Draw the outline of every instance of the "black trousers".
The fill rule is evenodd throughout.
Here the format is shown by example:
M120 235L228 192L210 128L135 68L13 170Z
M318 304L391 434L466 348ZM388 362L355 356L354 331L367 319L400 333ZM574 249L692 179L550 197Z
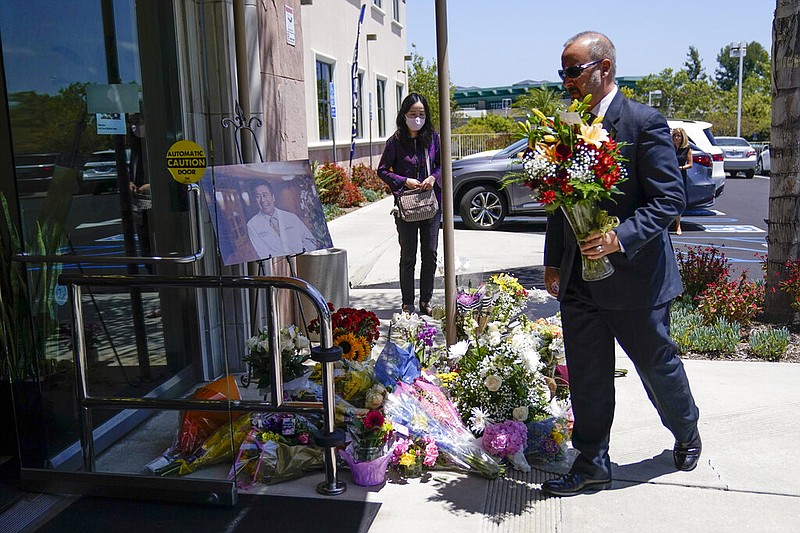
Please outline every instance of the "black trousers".
M652 309L621 311L603 309L594 302L587 282L583 281L578 273L570 282L561 304L563 329L572 404L574 416L573 447L580 452L572 467L572 471L592 478L611 478L611 465L608 450L615 405L614 370L615 366L615 338L632 361L650 399L659 414L663 425L670 430L677 441L690 443L699 437L697 426L699 415L682 362L677 355L677 347L669 336L669 315L671 302Z
M437 262L438 235L441 225L441 209L432 219L418 222L405 222L399 216L395 217L400 248L399 276L403 305L413 306L415 293L414 278L418 245L419 241L421 260L420 283L420 302L430 302L432 296Z

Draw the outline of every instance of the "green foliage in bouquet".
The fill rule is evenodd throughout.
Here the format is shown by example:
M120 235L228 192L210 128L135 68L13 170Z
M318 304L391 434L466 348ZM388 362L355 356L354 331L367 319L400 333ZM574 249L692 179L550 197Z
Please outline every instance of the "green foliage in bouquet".
M279 336L281 358L283 378L287 382L300 377L310 369L304 364L310 357L310 344L307 338L298 332L296 327L292 325L281 329ZM251 368L253 377L257 382L257 388L266 388L272 383L272 362L269 352L271 333L268 328L262 328L257 334L246 341L248 352L243 359Z

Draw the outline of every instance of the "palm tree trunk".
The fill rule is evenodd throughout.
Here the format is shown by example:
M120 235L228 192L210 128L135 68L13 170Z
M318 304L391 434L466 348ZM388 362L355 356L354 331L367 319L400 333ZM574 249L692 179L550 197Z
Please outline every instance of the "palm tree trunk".
M773 71L772 91L773 95L771 148L772 166L769 200L767 285L765 308L766 319L772 322L787 323L793 319L793 312L790 306L793 296L779 290L778 283L787 276L786 262L799 259L800 251L800 140L800 2L777 0L773 29L772 61Z

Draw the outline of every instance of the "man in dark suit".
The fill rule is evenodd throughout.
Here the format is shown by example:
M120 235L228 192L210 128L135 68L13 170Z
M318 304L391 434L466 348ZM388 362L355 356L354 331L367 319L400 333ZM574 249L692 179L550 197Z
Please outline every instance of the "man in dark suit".
M574 417L573 446L580 452L567 475L545 482L542 489L551 495L566 496L610 486L611 466L608 450L615 403L614 395L615 339L631 359L661 420L675 437L674 460L677 470L692 470L698 462L701 446L697 425L699 414L676 346L669 337L669 310L671 301L683 291L668 227L684 208L684 191L666 119L652 108L627 100L615 84L616 53L612 42L603 34L585 31L568 40L561 55L563 85L573 99L581 99L591 93L591 110L618 143L625 143L621 153L627 160L628 180L618 185L623 194L601 204L601 208L620 219L620 225L610 232L593 234L580 245L560 210L549 219L545 247L545 281L548 291L560 300L571 395ZM604 280L585 282L581 275L581 254L593 259L608 256L616 271Z

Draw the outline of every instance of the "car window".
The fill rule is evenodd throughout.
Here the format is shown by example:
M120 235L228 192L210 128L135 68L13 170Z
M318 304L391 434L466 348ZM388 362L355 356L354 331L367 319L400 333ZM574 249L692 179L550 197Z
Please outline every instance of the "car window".
M748 147L749 143L745 139L741 138L725 137L718 137L717 140L717 146L739 146Z
M499 155L511 157L516 157L518 152L519 152L525 147L526 143L526 139L520 139L505 148L499 152Z

